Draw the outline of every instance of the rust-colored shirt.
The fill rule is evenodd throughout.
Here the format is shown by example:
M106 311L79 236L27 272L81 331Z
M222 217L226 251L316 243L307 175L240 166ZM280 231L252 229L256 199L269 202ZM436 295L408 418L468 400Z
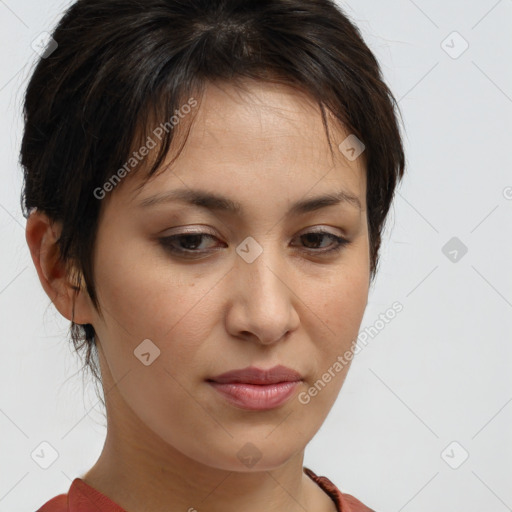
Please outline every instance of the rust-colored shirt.
M67 494L61 494L53 498L44 504L37 512L127 512L109 498L92 487L79 478L75 478L72 482L69 490ZM324 490L332 499L336 505L338 512L375 512L351 495L342 492L326 477L322 476L318 476L311 470L304 466L304 472Z

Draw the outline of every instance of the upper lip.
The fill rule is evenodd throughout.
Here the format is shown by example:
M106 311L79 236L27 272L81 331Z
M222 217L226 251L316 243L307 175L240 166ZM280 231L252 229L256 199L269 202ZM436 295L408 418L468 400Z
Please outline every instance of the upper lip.
M272 384L283 382L290 382L302 380L302 376L296 371L281 365L279 365L267 370L266 370L251 366L243 369L233 370L206 380L220 383L236 383L257 384L261 385Z

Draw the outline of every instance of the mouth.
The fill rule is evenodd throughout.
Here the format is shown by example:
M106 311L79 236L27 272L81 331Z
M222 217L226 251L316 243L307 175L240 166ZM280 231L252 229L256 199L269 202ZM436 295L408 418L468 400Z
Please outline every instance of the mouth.
M247 410L266 410L278 407L289 400L303 381L301 374L289 368L280 365L268 370L263 370L253 367L230 371L206 380L223 398L236 407Z

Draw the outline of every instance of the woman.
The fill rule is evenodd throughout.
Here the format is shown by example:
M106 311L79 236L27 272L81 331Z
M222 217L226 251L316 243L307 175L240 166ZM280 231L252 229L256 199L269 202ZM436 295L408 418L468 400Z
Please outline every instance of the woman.
M71 322L72 340L77 350L85 349L86 366L102 386L107 417L107 434L103 451L93 468L73 481L68 492L46 502L39 512L155 511L370 511L362 502L303 465L305 447L319 429L337 398L350 366L371 283L376 274L381 235L397 182L403 177L405 162L393 96L383 81L377 61L357 29L331 0L78 0L64 14L30 80L24 102L25 128L20 155L25 174L23 199L27 241L41 284L60 313Z

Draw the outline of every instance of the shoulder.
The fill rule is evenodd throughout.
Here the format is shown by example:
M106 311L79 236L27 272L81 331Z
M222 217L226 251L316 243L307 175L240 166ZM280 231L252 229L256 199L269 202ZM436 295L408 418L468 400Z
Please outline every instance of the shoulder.
M313 471L308 468L304 467L304 472L311 478L328 494L329 494L335 503L339 512L375 512L353 496L349 494L341 492L335 484L325 476L318 476Z
M352 495L346 493L342 493L340 490L342 508L341 509L342 512L376 512L368 507Z
M79 477L76 477L72 482L67 494L62 494L53 498L42 506L37 512L124 512L126 511L110 499L110 498L91 486Z
M38 509L37 512L68 512L68 494L61 494L46 502L43 506Z

